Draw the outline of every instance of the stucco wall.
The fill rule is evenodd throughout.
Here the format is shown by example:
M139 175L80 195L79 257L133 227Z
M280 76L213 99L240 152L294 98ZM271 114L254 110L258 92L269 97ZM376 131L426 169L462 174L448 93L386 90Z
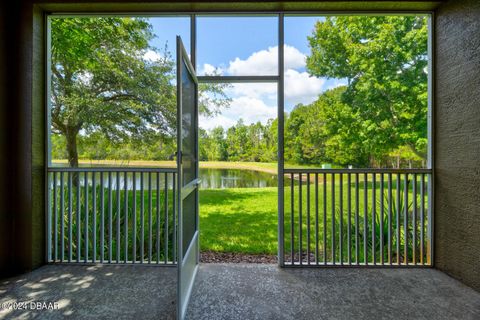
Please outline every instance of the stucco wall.
M436 15L436 77L435 130L436 134L435 153L435 267L462 281L476 290L480 290L480 0L454 0L441 6Z

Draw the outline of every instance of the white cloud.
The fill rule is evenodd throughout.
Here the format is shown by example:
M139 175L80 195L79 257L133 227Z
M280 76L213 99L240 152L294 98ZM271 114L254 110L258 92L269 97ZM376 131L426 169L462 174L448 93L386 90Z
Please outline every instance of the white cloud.
M157 61L161 59L161 55L158 53L152 50L147 50L144 55L143 58L148 61L152 62Z
M202 75L205 74L211 75L217 73L215 74L221 75L223 74L223 70L221 68L217 68L211 64L205 63L200 69L198 73Z
M325 79L318 78L310 76L307 72L299 72L293 69L288 69L285 73L285 97L286 101L295 104L301 103L306 104L313 102L323 90L323 86L325 83Z
M237 57L232 61L229 62L229 66L226 71L230 75L240 76L245 75L274 75L278 73L278 46L270 47L268 49L255 52L245 60L243 60ZM285 69L295 69L304 67L306 56L293 46L286 45L284 51Z
M268 120L277 116L277 110L276 106L268 106L263 100L244 96L241 97L233 98L229 108L224 110L221 115L212 118L208 118L201 116L199 120L199 126L208 130L218 126L228 128L235 124L240 118L244 120L245 124L255 123L259 121L265 124Z

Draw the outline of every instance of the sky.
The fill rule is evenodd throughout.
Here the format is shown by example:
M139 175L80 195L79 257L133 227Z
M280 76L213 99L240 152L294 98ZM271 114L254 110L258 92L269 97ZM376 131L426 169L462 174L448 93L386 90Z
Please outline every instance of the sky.
M216 72L222 75L276 75L278 68L277 54L278 44L278 18L273 16L251 17L201 17L197 18L197 74L202 75ZM311 35L315 24L322 17L285 17L285 111L290 112L295 105L300 103L307 104L312 102L324 91L344 83L342 80L311 77L305 70L305 59L309 52L307 36ZM248 124L259 121L263 123L277 116L277 85L273 83L242 83L232 85L224 91L232 100L230 107L222 111L222 113L212 118L201 116L199 120L199 126L207 130L219 125L227 128L233 125L241 118ZM180 35L188 53L190 53L190 17L162 17L160 18L150 18L156 38L150 43L161 50L167 45L170 52L174 55L176 35Z

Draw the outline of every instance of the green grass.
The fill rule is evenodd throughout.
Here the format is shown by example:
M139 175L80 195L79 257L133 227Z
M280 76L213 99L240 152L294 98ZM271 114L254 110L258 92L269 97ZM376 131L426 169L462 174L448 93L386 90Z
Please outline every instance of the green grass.
M277 250L277 188L241 188L237 189L212 189L200 191L200 242L202 250L248 253L266 253L275 254Z

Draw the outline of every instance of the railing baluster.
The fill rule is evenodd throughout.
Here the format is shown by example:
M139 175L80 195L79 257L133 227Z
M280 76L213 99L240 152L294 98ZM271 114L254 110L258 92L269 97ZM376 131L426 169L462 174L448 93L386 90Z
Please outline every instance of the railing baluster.
M54 238L53 242L54 244L54 261L57 261L58 251L58 242L57 209L57 174L55 171L53 174L53 179L50 179L51 175L48 175L48 188L50 188L51 180L53 180L53 216L54 226L52 231L52 225L51 220L52 218L51 211L48 220L49 227L48 228L48 261L52 260L52 255L51 251L52 245L51 240L52 242L51 235L53 230ZM50 204L48 207L50 211L51 209ZM49 201L51 196L48 196Z
M96 244L97 239L96 236L97 230L96 226L97 222L96 216L97 212L96 189L97 188L96 181L96 172L92 172L92 210L93 226L92 253L92 262L95 263L96 261L96 257L97 249L96 251L97 243Z
M393 261L392 260L392 247L393 243L392 238L393 237L392 230L392 209L393 205L392 201L392 175L390 172L388 175L388 228L388 261L389 265L392 265Z
M306 204L307 208L307 264L310 265L310 240L311 242L310 231L311 226L310 223L310 175L311 174L307 173L307 200Z
M76 221L77 225L77 256L76 258L77 262L80 262L81 254L81 201L81 191L80 176L80 172L78 172L76 181L77 185L77 205L76 209L77 217Z
M335 216L335 175L333 172L331 175L331 212L332 216L331 227L332 234L331 236L332 262L334 266L336 263L336 232L335 223L336 225Z
M325 266L327 263L327 177L325 173L323 173L323 262Z
M379 218L380 227L379 225L380 230L379 234L380 246L380 260L382 265L384 265L384 175L382 172L380 175L380 220Z
M318 198L318 182L319 184L318 177L318 173L315 173L315 264L317 264L318 266L319 260L319 251L318 244L319 240L318 237L319 229L318 227L319 223L318 219L319 217Z
M164 254L165 254L164 259L165 264L167 264L168 260L168 252L169 236L169 232L168 211L168 175L166 172L164 176L165 179L164 184L165 188L164 195L164 235L165 240L164 243L165 247Z
M372 262L375 266L376 264L376 234L375 236L376 230L376 175L374 172L372 175L372 206L371 204L372 210L372 240Z
M112 172L109 172L108 177L108 207L109 213L108 220L108 229L109 249L109 263L113 262L112 261L112 239L113 241L112 232L113 227L112 216L112 210L113 212L112 203Z
M159 219L160 213L160 174L161 173L157 172L156 187L157 185L156 194L157 192L156 201L156 260L157 264L160 263L160 217Z
M339 225L339 252L340 264L343 265L343 175L344 174L340 173L339 178L340 178L339 189L339 208L340 212Z
M120 177L120 173L118 170L116 173L116 192L117 196L116 198L117 204L117 208L116 213L117 217L116 222L117 222L116 233L116 243L117 241L116 250L116 262L120 264L121 242L121 195L120 191L121 187Z
M413 202L412 207L413 211L412 212L412 255L413 264L415 265L417 264L416 253L416 248L417 236L416 238L417 228L416 218L417 210L417 175L413 173L413 182L412 189L413 187L412 193L413 199L412 197Z
M400 185L401 176L398 172L397 176L396 187L396 247L397 261L397 265L400 265L400 207Z
M100 207L101 212L100 233L100 262L103 263L104 261L104 250L105 252L104 243L104 233L105 223L104 218L105 220L105 216L104 189L104 173L100 171L100 203L101 209Z
M61 245L60 244L61 251L60 256L62 263L64 260L64 254L65 248L64 244L65 232L64 233L65 224L64 220L65 216L65 212L64 207L65 209L64 196L64 172L60 172L60 180L61 178L60 185L61 192L60 197L60 209L61 207L60 214L60 222L61 228L60 237Z
M359 205L359 174L355 172L355 251L356 265L359 265L360 260L359 257Z
M424 227L425 199L425 174L421 174L420 189L421 204L420 213L420 264L424 265L424 253L425 255L424 246Z
M364 254L364 261L365 265L368 265L368 248L367 244L368 236L368 174L364 172L364 202L363 206L364 206L363 218L364 234L363 238Z
M142 171L140 174L140 191L141 195L140 200L141 201L140 206L140 220L141 218L140 225L140 236L141 234L140 241L140 263L142 264L144 261L144 175Z
M292 173L290 177L291 185L291 214L290 219L291 217L290 227L291 241L290 245L291 253L291 263L293 266L295 261L294 256L294 224L295 226L294 219L294 189L294 174Z
M68 230L69 234L68 253L68 262L72 262L73 238L73 230L72 232L73 224L73 212L72 214L73 209L73 205L72 178L72 172L69 172L68 175L68 193L69 191L68 200L69 205L68 210Z
M177 181L175 172L172 175L172 198L173 206L172 204L173 210L172 215L173 215L172 219L173 227L173 237L172 235L173 241L173 259L172 263L175 263L177 260L177 237L176 239L177 234L176 215L176 202L177 204L176 197L176 185Z
M352 232L351 225L351 179L351 175L349 172L347 175L348 190L347 188L347 196L348 216L348 220L347 224L348 230L347 234L348 250L348 263L350 266L352 262L351 251L352 244L351 239L351 230Z
M136 182L136 172L133 172L132 175L133 186L132 209L133 213L132 214L132 223L133 227L132 238L132 263L135 264L137 260L136 246L137 238L137 205L136 201L137 197Z
M302 247L303 243L302 238L302 177L303 179L301 172L299 175L299 222L299 262L301 266L303 262L302 251Z
M404 177L405 181L404 182L404 262L407 266L409 262L408 251L408 188L408 173L406 173Z
M88 198L89 194L88 177L88 173L86 170L84 173L84 185L85 191L84 195L85 215L85 232L84 230L85 236L85 250L84 248L85 252L84 262L86 263L88 260L88 243L89 235L88 237L89 218L88 220L89 212Z
M152 211L152 179L151 172L149 172L148 175L148 206L149 214L148 212L149 226L149 238L148 242L149 246L149 250L148 263L152 262Z
M125 239L124 256L124 262L127 263L128 261L128 247L129 241L128 232L129 234L128 207L129 194L128 187L128 173L126 170L124 173L124 209L125 213L124 220L124 235Z

